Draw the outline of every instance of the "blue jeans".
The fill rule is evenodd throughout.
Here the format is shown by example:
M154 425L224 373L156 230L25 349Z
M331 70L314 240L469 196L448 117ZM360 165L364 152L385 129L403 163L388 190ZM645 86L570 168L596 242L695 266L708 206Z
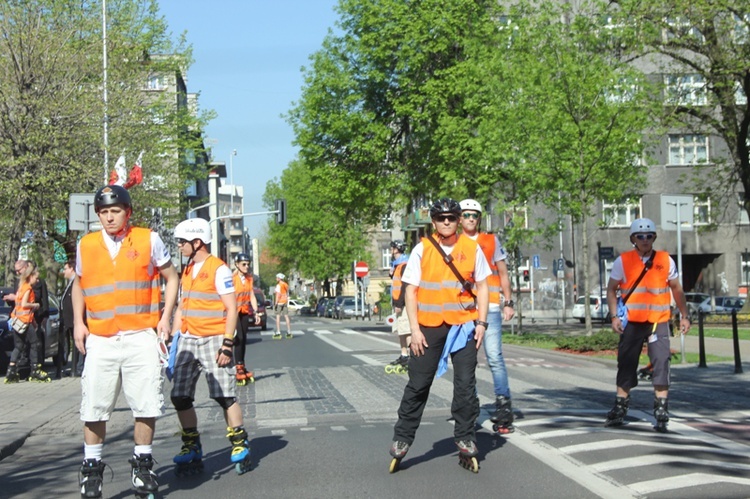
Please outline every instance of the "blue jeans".
M493 377L495 395L510 398L510 391L508 381L507 371L502 350L502 311L489 311L487 317L487 321L489 325L485 332L484 341L484 347L487 360L489 366Z

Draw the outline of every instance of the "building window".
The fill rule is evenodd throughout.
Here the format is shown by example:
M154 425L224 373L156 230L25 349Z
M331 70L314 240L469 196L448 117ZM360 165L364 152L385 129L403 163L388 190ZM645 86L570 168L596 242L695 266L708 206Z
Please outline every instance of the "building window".
M694 210L693 221L693 225L707 225L711 223L711 208L710 197L706 194L693 195Z
M705 43L705 38L698 28L691 25L689 20L679 16L666 18L666 25L668 26L663 29L663 39L665 43L667 43L674 39L683 39L689 37L695 38L701 43Z
M391 267L392 262L391 253L390 247L389 247L382 250L382 256L381 260L383 269L390 269Z
M604 200L602 209L603 213L603 221L605 226L610 228L619 227L629 227L633 221L641 216L640 199L623 199L623 200L608 202Z
M708 137L704 135L690 134L682 135L669 135L669 165L688 165L703 164L708 162Z
M746 44L750 39L750 13L745 13L741 17L735 13L734 16L735 23L734 38L735 43L739 45Z
M505 228L516 227L525 229L529 229L528 219L528 208L525 206L519 206L508 209L505 213Z
M393 223L392 214L388 213L390 214L384 215L381 219L381 229L384 231L389 231L393 229Z
M146 86L147 90L162 90L166 89L165 77L162 75L151 75L148 80Z
M745 209L743 201L744 193L738 193L738 198L739 218L738 223L746 225L750 223L750 219L748 218L748 214Z
M742 283L742 286L747 287L750 283L750 252L746 250L740 253L741 265L741 274L740 279ZM747 294L747 288L746 291Z
M690 74L686 75L664 75L665 93L665 100L667 104L677 105L698 106L702 106L707 104L707 95L705 81L702 75L696 74Z
M739 83L735 83L735 105L742 106L747 105L748 101L746 96L742 87Z

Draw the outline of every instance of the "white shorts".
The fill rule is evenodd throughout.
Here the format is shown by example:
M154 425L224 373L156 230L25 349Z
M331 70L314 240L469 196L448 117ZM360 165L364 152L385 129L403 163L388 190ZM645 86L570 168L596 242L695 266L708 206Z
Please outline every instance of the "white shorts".
M401 313L397 315L396 322L392 326L392 332L396 333L400 336L407 336L411 334L410 326L408 317L404 308Z
M164 376L157 349L157 334L151 329L110 337L89 335L86 341L86 356L81 380L82 394L80 419L85 422L108 421L113 411L121 388L135 418L154 418L163 415L164 403L162 388Z

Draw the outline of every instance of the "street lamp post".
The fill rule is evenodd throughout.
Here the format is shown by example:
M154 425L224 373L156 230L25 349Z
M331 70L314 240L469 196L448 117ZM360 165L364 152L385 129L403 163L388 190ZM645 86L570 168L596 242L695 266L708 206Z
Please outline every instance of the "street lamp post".
M234 190L235 188L233 180L233 157L237 155L236 149L233 149L230 155L230 182L231 186L230 197L230 214L234 216L234 204L233 206ZM230 223L231 226L231 220Z

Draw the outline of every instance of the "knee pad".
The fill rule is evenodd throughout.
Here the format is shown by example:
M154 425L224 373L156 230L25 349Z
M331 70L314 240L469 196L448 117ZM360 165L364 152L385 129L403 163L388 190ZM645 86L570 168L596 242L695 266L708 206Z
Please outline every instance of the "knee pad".
M189 397L182 396L178 397L170 397L173 405L177 411L182 411L187 410L193 407L193 399Z
M214 399L222 408L226 410L230 407L235 403L236 399L235 397L219 397Z

